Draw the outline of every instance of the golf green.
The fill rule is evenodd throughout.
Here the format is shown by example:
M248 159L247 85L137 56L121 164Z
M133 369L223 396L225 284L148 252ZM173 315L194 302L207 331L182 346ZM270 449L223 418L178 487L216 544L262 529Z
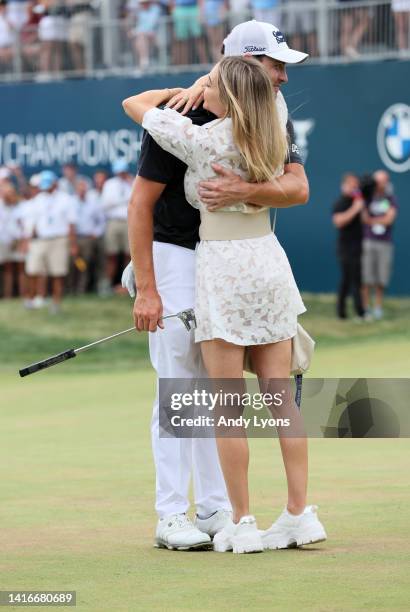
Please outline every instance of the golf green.
M408 610L408 569L410 558L408 528L410 521L409 440L371 440L331 439L310 441L310 481L309 502L320 505L319 514L328 532L328 540L312 549L271 551L256 555L217 554L212 552L174 552L152 548L156 519L154 511L154 477L149 431L155 380L146 360L145 337L128 338L23 380L17 377L17 367L129 326L129 302L118 299L101 302L94 299L66 303L66 316L52 320L44 313L23 313L15 304L0 306L0 330L8 342L2 345L0 458L2 491L0 519L2 537L0 561L0 590L76 590L78 611L191 610L310 610L314 611L377 610ZM390 302L386 321L368 326L334 322L330 296L308 297L312 304L305 326L319 340L311 376L409 376L408 300ZM286 487L277 440L252 439L250 478L252 509L262 529L267 527L284 508Z

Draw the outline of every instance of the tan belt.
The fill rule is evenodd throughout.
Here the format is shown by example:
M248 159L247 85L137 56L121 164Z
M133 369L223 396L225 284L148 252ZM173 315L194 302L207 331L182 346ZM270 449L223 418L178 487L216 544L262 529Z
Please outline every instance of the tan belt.
M226 212L216 212L210 213L205 211L201 211L201 223L199 231L200 240L232 240L247 239L266 236L272 232L270 220L269 208L258 213Z

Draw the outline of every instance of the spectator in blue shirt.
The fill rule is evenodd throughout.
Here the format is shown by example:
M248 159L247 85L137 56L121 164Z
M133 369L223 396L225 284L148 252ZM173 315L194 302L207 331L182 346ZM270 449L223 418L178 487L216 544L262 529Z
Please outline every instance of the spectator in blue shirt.
M221 49L224 37L224 24L225 16L229 8L227 0L201 0L201 9L203 16L203 20L205 24L208 39L208 43L213 62L217 62L221 57Z
M127 5L128 12L134 17L136 17L136 25L129 35L133 38L135 50L138 58L139 67L144 70L150 65L151 58L157 47L157 36L162 14L162 10L159 2L150 0L145 1L137 0L130 0Z
M258 21L274 24L276 27L280 27L280 17L279 4L278 0L251 0L251 8L253 13L253 17Z

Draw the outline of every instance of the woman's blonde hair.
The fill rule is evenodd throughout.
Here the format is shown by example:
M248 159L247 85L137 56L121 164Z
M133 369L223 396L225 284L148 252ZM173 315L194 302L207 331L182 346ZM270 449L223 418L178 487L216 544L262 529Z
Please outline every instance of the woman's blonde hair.
M226 115L232 119L233 135L234 141L242 156L252 182L262 182L271 180L275 176L275 171L284 164L287 152L287 141L286 134L280 123L273 87L268 75L262 64L253 58L228 57L221 60L218 66L218 87L221 103L226 109Z

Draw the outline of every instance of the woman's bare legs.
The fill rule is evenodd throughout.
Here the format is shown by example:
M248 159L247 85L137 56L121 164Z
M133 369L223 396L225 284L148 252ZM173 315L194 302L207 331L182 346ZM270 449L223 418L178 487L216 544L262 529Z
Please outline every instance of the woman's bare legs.
M308 464L307 441L306 437L296 437L283 435L279 432L280 445L288 484L288 497L287 510L293 514L299 514L304 510L306 503L308 472ZM252 362L262 387L269 385L268 379L281 379L288 382L290 374L291 352L291 339L273 344L259 345L250 347ZM299 412L292 398L291 404L286 409L293 417L293 421L299 419ZM296 425L296 430L299 430L299 425ZM267 388L261 389L266 392Z
M348 56L354 54L358 55L357 48L361 41L369 25L371 18L369 11L365 8L363 9L359 9L343 11L341 15L341 26L340 45L342 53Z
M216 438L219 457L222 470L233 510L233 520L236 524L241 517L249 514L248 468L249 462L249 450L245 431L235 433L242 435L233 438L220 436ZM218 339L201 342L201 349L204 362L209 377L215 379L243 379L244 348ZM234 392L238 392L239 382L235 386ZM229 392L225 383L224 391Z
M52 57L53 41L42 41L40 49L40 68L41 72L51 72Z
M410 46L409 34L410 22L410 14L405 12L396 12L394 14L396 31L397 45L400 50L408 50Z
M223 25L212 26L207 26L207 34L208 40L213 62L218 62L221 57L221 49L224 37Z
M248 475L249 453L247 440L245 436L234 438L217 437L218 453L228 492L233 508L233 518L236 523L241 517L249 513ZM306 437L289 437L280 435L280 443L288 484L288 510L293 514L299 514L304 510L306 503L308 468L307 441ZM214 340L200 343L205 366L210 378L238 379L243 377L243 348L220 340ZM291 340L274 344L262 345L250 347L253 365L263 387L268 379L276 379L289 380L291 355ZM297 419L299 413L294 403L289 408Z
M25 271L25 262L18 262L17 264L18 286L19 293L19 297L24 298L28 298L27 277Z

